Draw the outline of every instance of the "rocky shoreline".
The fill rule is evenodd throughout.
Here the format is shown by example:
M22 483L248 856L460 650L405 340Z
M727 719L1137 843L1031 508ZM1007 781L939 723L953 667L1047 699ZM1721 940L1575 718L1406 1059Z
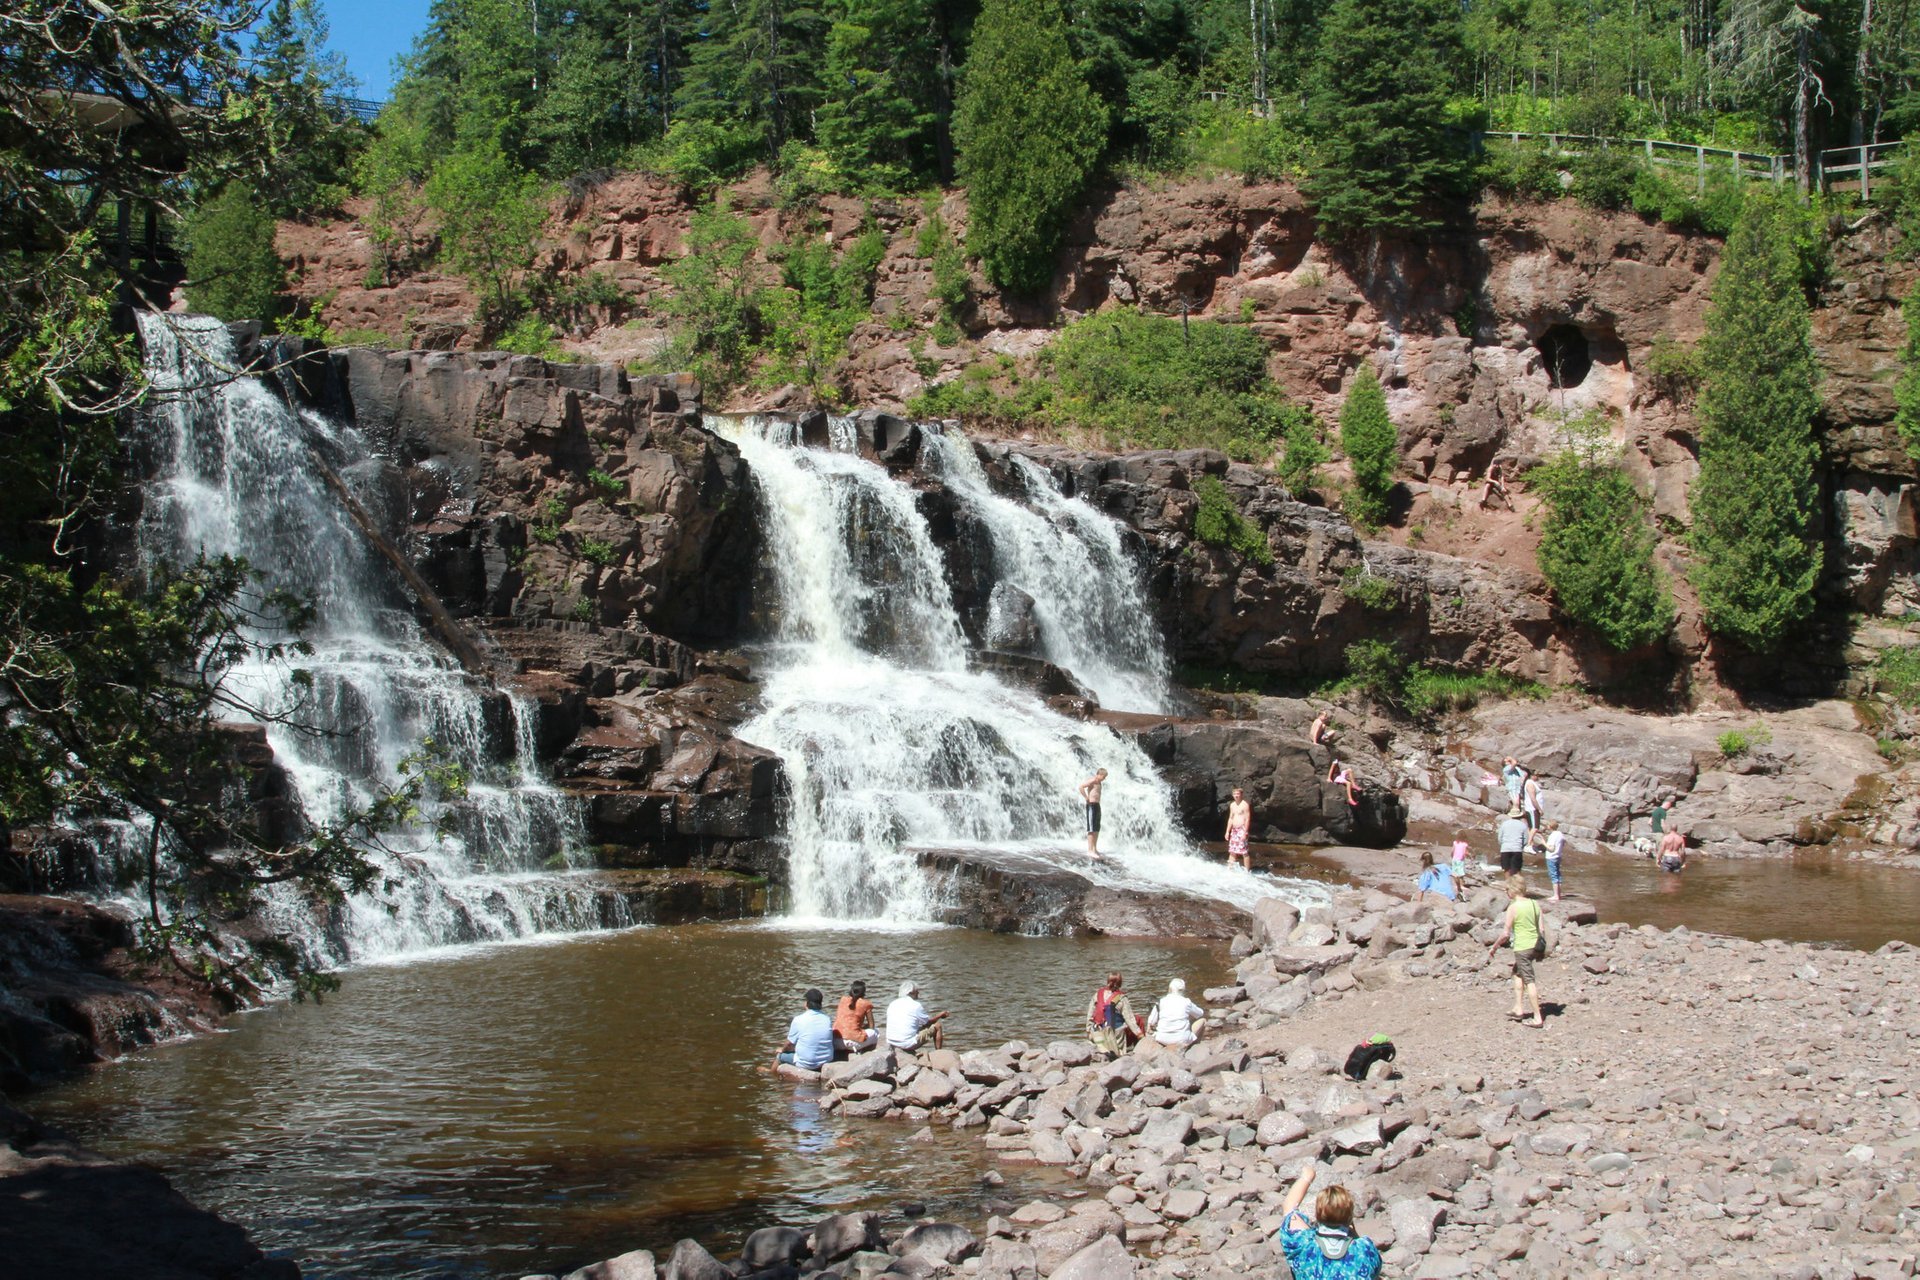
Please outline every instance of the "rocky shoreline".
M1236 940L1239 983L1204 993L1218 1020L1205 1040L1180 1055L1155 1050L1105 1062L1082 1040L900 1056L882 1051L830 1067L816 1086L846 1123L887 1119L974 1128L1004 1162L1058 1165L1080 1178L1085 1194L1004 1207L977 1229L922 1223L888 1241L864 1214L752 1239L786 1242L779 1257L750 1247L730 1270L687 1241L668 1259L635 1253L571 1273L567 1280L816 1275L848 1277L960 1275L985 1280L1237 1277L1278 1267L1278 1209L1288 1181L1309 1160L1356 1195L1360 1228L1384 1249L1388 1274L1430 1280L1469 1275L1569 1277L1627 1272L1886 1280L1913 1275L1920 1213L1920 1103L1910 1065L1920 1026L1912 1016L1920 952L1896 942L1870 954L1591 922L1591 912L1548 903L1556 952L1539 966L1549 1024L1540 1030L1504 1020L1510 989L1505 958L1486 960L1506 897L1484 886L1467 903L1406 902L1372 889L1348 890L1302 916L1278 901L1262 905L1251 936ZM1380 1032L1400 1049L1394 1071L1353 1082L1339 1072L1349 1047ZM864 1220L862 1246L843 1250L851 1218Z

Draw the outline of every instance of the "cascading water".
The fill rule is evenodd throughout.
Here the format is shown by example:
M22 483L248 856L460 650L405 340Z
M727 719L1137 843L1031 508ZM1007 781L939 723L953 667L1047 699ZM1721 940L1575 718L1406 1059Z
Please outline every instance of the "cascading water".
M738 735L781 755L791 784L790 871L795 915L908 921L933 919L935 904L915 850L969 847L1016 851L1072 868L1117 888L1185 890L1244 903L1293 887L1229 870L1199 856L1181 830L1170 789L1138 746L1103 725L1060 715L1032 693L967 668L964 633L937 549L911 489L853 452L853 434L836 421L830 450L802 448L794 425L776 419L713 417L707 425L738 444L764 508L776 605L776 633L768 646L762 710ZM1101 514L1060 494L1037 468L1023 474L1025 503L994 493L967 440L922 428L949 485L987 528L998 567L1032 597L1048 658L1118 705L1157 710L1166 698L1167 665L1116 530ZM1107 771L1102 863L1086 858L1078 785L1103 766Z
M318 472L316 457L329 461L362 506L378 514L386 505L386 467L359 433L305 410L297 414L253 377L234 375L239 359L226 328L210 318L144 315L139 319L154 398L139 427L153 470L138 531L138 547L147 563L184 562L202 554L243 556L269 583L313 598L319 620L306 636L314 652L299 661L312 683L296 684L289 665L251 662L234 673L234 685L251 705L272 711L298 707L293 725L269 718L266 733L309 821L333 822L400 781L402 763L428 740L468 774L467 794L415 828L384 834L395 854L383 888L354 898L327 920L292 893L270 895L263 912L314 960L326 963L372 960L429 947L600 927L604 898L584 876L566 873L583 844L577 804L542 779L532 749L532 709L465 672L421 632L396 584ZM451 834L437 834L428 820L449 817Z

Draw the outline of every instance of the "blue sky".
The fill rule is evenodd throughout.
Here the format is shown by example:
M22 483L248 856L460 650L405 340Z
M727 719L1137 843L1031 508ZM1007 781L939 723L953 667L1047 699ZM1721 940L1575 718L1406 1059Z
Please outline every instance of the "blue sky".
M359 96L384 101L389 95L392 83L392 63L395 57L409 50L413 40L427 25L431 0L321 0L330 28L330 47L346 56L350 72L360 80Z

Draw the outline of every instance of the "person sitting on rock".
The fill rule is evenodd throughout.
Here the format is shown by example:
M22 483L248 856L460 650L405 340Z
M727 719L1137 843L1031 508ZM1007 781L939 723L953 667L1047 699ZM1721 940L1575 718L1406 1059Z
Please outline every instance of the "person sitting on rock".
M1416 898L1432 893L1452 901L1458 901L1458 891L1455 885L1452 870L1448 865L1436 862L1431 852L1423 852L1421 856L1421 870L1416 889Z
M1502 475L1502 468L1500 462L1494 462L1489 467L1484 479L1484 485L1478 506L1483 510L1491 509L1497 502L1509 510L1513 509L1512 499Z
M1126 1054L1145 1033L1145 1029L1122 989L1124 977L1118 972L1110 972L1102 986L1091 998L1086 1017L1088 1039L1100 1050L1116 1056Z
M1331 726L1332 708L1326 708L1321 710L1311 724L1308 735L1310 745L1331 745L1338 735Z
M1330 1186L1318 1194L1311 1219L1299 1211L1315 1178L1316 1167L1309 1162L1290 1188L1282 1207L1279 1243L1296 1280L1373 1280L1380 1275L1382 1260L1377 1246L1368 1238L1358 1235L1353 1225L1354 1205L1352 1194L1341 1186Z
M823 1012L823 994L817 989L810 989L804 994L805 1009L791 1020L783 1048L776 1057L774 1066L789 1065L816 1071L835 1059L836 1038L833 1022Z
M1180 1049L1197 1042L1206 1011L1185 997L1186 984L1181 978L1170 979L1167 993L1155 1004L1148 1017L1147 1028L1157 1043L1166 1047Z
M1355 785L1351 770L1343 761L1336 757L1331 760L1326 782L1345 787L1347 803L1351 806L1358 806Z
M941 1048L944 1040L940 1023L950 1015L950 1010L931 1015L918 999L919 991L916 983L910 980L901 984L898 998L890 1003L887 1014L886 1036L888 1045L895 1049L911 1051L921 1047L930 1030L934 1048Z
M833 1023L835 1033L841 1042L841 1057L873 1048L879 1042L874 1020L872 1002L865 997L866 988L863 981L854 981L849 988L849 994L839 1001Z

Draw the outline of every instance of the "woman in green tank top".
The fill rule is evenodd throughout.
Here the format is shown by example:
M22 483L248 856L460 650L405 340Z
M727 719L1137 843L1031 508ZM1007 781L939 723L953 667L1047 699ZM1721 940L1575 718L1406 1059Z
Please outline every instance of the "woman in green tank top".
M1513 953L1514 1007L1508 1017L1537 1028L1545 1025L1536 979L1534 964L1542 943L1544 927L1540 904L1530 897L1524 877L1515 874L1507 879L1510 904L1505 916L1502 933L1489 950L1489 962L1501 946L1510 943ZM1527 1019L1523 997L1532 1010L1531 1021Z

